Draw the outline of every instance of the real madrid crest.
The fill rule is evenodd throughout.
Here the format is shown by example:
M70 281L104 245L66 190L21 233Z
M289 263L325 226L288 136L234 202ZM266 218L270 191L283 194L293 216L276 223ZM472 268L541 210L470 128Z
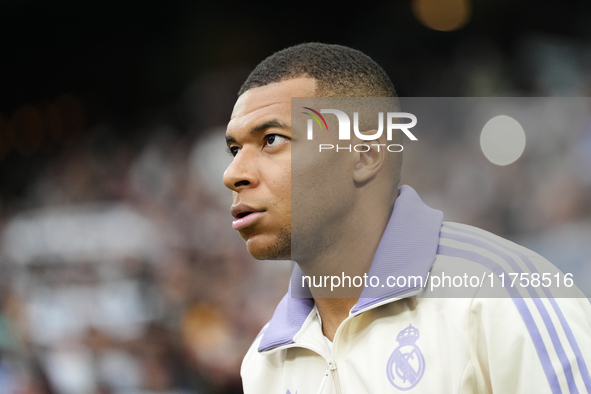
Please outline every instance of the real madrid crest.
M393 386L400 390L406 391L416 386L421 379L425 370L425 360L423 354L416 344L416 342L419 338L420 334L418 329L409 324L409 326L400 331L396 339L399 344L390 357L387 364L387 375L390 382Z

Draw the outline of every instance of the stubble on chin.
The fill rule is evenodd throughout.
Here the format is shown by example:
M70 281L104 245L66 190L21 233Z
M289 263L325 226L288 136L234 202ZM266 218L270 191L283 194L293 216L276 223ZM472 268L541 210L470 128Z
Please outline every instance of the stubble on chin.
M268 246L266 250L262 251L255 256L253 255L256 259L261 260L291 260L291 230L288 228L283 228L278 233L274 243Z

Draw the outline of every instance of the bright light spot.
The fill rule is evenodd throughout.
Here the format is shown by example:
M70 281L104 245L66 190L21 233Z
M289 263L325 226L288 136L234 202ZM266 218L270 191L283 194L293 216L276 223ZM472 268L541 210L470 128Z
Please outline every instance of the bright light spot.
M413 12L420 23L429 28L441 31L449 31L456 30L462 27L469 21L471 14L471 4L470 0L412 0L412 8Z
M488 121L481 132L480 143L482 151L489 161L497 165L504 166L512 163L520 157L524 150L526 140L524 130L518 121L508 116L501 115L493 118Z

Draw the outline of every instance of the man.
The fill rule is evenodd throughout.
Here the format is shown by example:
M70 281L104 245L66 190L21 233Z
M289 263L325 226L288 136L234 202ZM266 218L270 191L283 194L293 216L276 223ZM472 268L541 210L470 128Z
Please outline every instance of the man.
M315 139L305 138L305 116L317 111L307 105L306 115L292 111L292 98L307 97L320 108L334 97L383 97L376 102L397 113L394 87L382 69L365 54L339 45L303 44L276 53L257 66L241 89L226 134L228 148L234 159L224 174L224 184L233 191L233 228L239 232L252 256L259 259L290 259L298 263L292 274L291 289L278 306L271 321L262 330L244 359L241 372L245 393L393 393L403 391L419 393L591 393L591 307L585 298L522 298L523 292L536 292L531 288L503 290L512 298L483 298L482 290L474 288L467 298L447 298L428 289L426 280L455 270L480 271L498 285L503 274L516 273L560 275L556 268L535 253L482 230L465 225L443 222L443 214L426 206L409 186L398 187L402 155L378 148L403 140L399 131L389 141L381 126L359 124L350 141L352 146L367 143L368 149L322 152L306 150ZM374 288L372 284L354 285L345 279L375 277L385 284L387 277L416 279L395 286ZM312 279L341 275L344 285L329 289L330 283L318 287ZM325 117L326 133L315 133L320 140L334 138L334 118ZM339 99L350 115L352 106L366 102ZM301 289L310 290L312 298L301 297Z

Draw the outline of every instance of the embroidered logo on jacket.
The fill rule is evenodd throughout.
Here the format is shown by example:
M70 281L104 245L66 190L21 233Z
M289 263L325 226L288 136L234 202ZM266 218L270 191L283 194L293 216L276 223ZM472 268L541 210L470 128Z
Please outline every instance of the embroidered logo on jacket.
M419 339L420 335L418 329L409 324L409 326L400 331L396 339L399 344L390 357L387 364L387 375L390 382L393 386L400 390L406 391L414 387L421 379L425 370L425 360L421 351L415 343Z

